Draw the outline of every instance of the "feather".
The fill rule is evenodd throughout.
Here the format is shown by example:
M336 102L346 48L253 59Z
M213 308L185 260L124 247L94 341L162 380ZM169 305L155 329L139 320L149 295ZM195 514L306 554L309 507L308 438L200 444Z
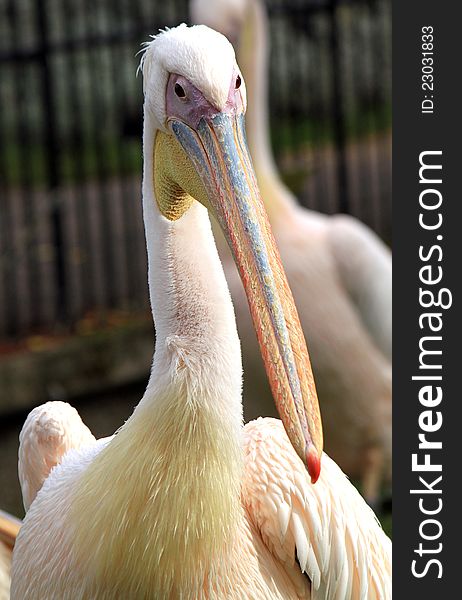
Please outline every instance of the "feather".
M265 418L250 422L245 427L244 449L245 455L251 454L253 461L246 461L242 495L246 508L269 548L282 562L287 570L297 568L290 559L296 553L301 571L307 574L311 582L312 600L360 600L373 598L378 592L380 599L391 598L389 581L391 576L391 544L371 510L348 479L327 455L323 454L321 475L317 483L312 486L304 466L290 445L281 423L275 419ZM281 510L284 510L284 524L289 513L289 525L282 535ZM285 505L269 501L269 497L284 497ZM261 484L267 477L271 482L265 489Z

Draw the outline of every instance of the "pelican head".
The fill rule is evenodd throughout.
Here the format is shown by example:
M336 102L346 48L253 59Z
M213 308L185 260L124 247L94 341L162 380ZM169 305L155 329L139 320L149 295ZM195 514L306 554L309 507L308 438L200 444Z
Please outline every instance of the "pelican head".
M141 63L144 79L145 105L145 152L152 152L152 174L145 171L144 197L155 203L162 216L171 221L179 220L196 200L202 203L218 221L229 244L245 288L254 324L276 405L292 445L306 465L313 482L319 477L322 446L322 430L318 403L307 349L294 303L260 196L245 138L244 117L246 106L245 85L231 45L224 36L204 26L187 27L182 25L157 35L147 46Z

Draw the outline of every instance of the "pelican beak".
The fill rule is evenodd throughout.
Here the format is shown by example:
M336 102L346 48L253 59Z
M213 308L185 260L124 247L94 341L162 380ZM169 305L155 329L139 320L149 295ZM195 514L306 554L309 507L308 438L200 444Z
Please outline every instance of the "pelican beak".
M175 118L170 120L169 127L192 162L205 188L209 205L220 225L229 244L245 288L264 363L278 411L292 445L307 467L313 484L319 476L322 447L322 427L315 385L306 344L295 305L272 233L266 212L260 196L245 137L243 114L223 112L202 118L194 128Z

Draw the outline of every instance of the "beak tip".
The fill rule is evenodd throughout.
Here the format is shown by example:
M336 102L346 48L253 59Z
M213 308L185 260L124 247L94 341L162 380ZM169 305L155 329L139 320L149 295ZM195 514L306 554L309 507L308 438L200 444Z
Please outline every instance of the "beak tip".
M315 484L319 477L321 469L321 463L320 458L317 453L315 447L311 447L307 450L306 457L306 463L309 475L310 475L312 484Z

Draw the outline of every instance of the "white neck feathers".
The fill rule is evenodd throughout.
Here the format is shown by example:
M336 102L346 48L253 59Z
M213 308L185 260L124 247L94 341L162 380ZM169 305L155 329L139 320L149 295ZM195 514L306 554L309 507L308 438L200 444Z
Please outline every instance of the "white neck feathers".
M150 298L156 331L156 349L151 380L152 384L162 366L171 369L173 361L179 361L181 366L207 365L207 370L201 370L201 375L213 389L214 381L226 381L230 395L240 406L242 372L240 346L232 303L228 288L213 236L207 210L196 201L178 221L170 221L160 214L154 195L153 153L155 133L150 128L148 115L145 119L144 154L143 206L148 257L148 271Z
M148 253L150 294L156 329L156 348L151 376L145 395L132 416L84 473L75 501L75 535L82 565L91 556L94 580L88 584L108 588L109 597L133 597L135 583L138 597L164 597L180 597L186 591L194 596L188 585L201 590L207 573L213 573L217 561L224 563L241 518L240 490L242 453L241 356L232 304L212 235L206 209L196 202L178 221L172 222L160 215L153 192L153 134L145 117L143 205ZM105 581L105 573L116 571L117 581Z

